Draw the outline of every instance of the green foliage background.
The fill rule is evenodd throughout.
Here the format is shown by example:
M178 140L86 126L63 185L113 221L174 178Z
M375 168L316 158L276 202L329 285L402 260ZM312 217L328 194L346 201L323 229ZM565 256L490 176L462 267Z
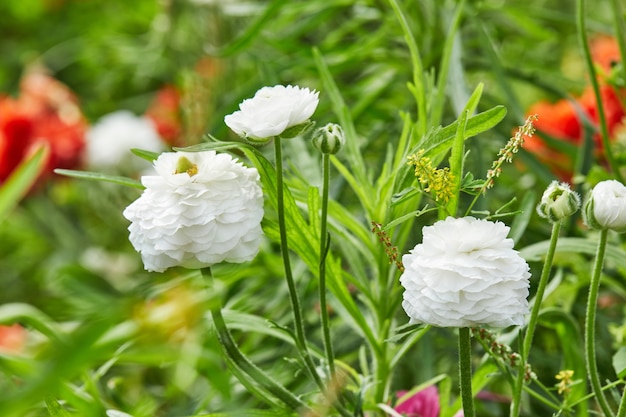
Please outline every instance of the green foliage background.
M189 145L200 141L205 133L226 141L235 139L222 120L261 86L291 83L318 89L321 99L315 118L319 125L345 120L338 99L347 104L364 170L359 178L348 155L337 159L354 174L371 201L364 203L348 178L335 169L332 188L331 227L337 271L342 259L347 265L341 279L377 338L385 320L390 322L387 336L405 341L413 336L397 336L407 319L397 303L382 309L375 300L401 300L395 273L370 229L370 221L387 222L402 214L385 199L385 164L396 155L407 117L417 119L415 99L406 84L414 81L414 69L403 33L390 2L380 0L224 1L160 0L110 1L68 0L12 0L0 2L0 91L16 95L24 67L37 61L75 92L87 117L93 122L106 113L123 108L142 113L159 87L169 83L179 86L185 94L182 111ZM27 196L0 224L0 322L19 321L32 330L26 351L18 356L0 355L0 408L3 416L103 416L106 409L120 409L136 417L215 415L249 416L280 413L243 389L223 360L205 308L220 299L226 304L226 317L243 351L289 388L311 401L312 387L298 367L292 339L281 328L292 321L278 253L274 209L268 208L264 227L269 239L256 260L248 265L217 265L213 286L207 293L197 274L180 269L157 275L145 272L127 240L126 222L120 213L138 194L137 190L111 184L64 179ZM477 112L504 104L508 115L494 128L468 140L466 170L482 178L530 104L542 98L557 99L581 91L588 81L576 34L575 2L568 0L466 0L457 33L450 39L447 34L459 2L450 0L399 1L420 52L429 102L428 129L455 122L479 82L485 84ZM543 385L553 387L558 370L573 368L584 381L580 331L593 251L577 218L566 227L573 244L557 253L557 267L535 343L532 364ZM534 216L534 205L553 176L534 156L523 151L514 165L509 165L477 209L494 211L515 197L513 208L527 214L503 219L514 228L516 243L537 277L550 226ZM448 329L430 329L388 374L390 384L383 400L390 401L398 390L408 389L435 378L444 379L439 388L456 398L456 335ZM616 380L611 357L626 341L623 302L626 297L623 239L613 235L603 290L607 308L601 309L598 363L605 379ZM355 397L371 389L372 377L367 366L366 337L355 330L345 311L332 311L336 356L360 375L350 388ZM308 187L320 185L319 156L301 138L285 144L287 182L301 211L315 204ZM312 344L320 347L315 276L303 259L294 265ZM506 374L496 368L477 344L474 358L487 391L507 397ZM588 34L613 34L612 17L608 0L597 0L587 8ZM393 236L403 254L421 240L419 229L437 218L431 212L420 217L411 228ZM523 415L548 416L559 411L526 395ZM508 405L494 400L479 403L481 417L508 415ZM217 69L209 82L197 75L196 64L203 58L215 63ZM387 295L374 279L381 270L395 283ZM98 269L84 259L94 247L105 266ZM150 308L170 302L174 312L156 312ZM563 414L582 416L588 411L566 408ZM375 405L364 396L366 412L373 416ZM337 298L330 298L331 309L342 310ZM446 57L449 76L440 80ZM517 334L503 334L504 341L513 342ZM369 252L378 254L374 260L364 260Z

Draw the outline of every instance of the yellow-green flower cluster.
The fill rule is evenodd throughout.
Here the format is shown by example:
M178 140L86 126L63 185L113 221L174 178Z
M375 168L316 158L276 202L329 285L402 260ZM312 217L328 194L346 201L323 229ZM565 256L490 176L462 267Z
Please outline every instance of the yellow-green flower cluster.
M436 202L440 201L447 203L453 195L453 189L452 181L454 177L447 167L439 169L433 167L431 159L424 156L424 150L420 150L416 154L408 156L408 164L414 166L415 171L415 175L418 179L419 183L424 187L424 191L431 193Z

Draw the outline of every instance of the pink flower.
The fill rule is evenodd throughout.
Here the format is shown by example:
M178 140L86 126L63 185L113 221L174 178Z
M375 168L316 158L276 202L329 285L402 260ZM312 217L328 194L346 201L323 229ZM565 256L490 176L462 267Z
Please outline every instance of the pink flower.
M438 417L440 410L438 390L436 386L429 386L400 403L395 407L395 411L408 417ZM407 391L399 391L397 394L399 398L405 395Z
M398 413L407 417L439 417L440 411L440 401L437 386L431 385L399 403L394 409ZM398 398L402 398L406 393L406 391L399 391L397 394ZM453 417L463 417L463 411L461 410Z

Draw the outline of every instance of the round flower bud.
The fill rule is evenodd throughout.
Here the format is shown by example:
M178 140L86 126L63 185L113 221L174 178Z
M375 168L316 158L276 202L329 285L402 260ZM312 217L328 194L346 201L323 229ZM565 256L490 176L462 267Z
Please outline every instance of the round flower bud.
M485 325L496 327L506 327L512 325L522 325L528 309L529 266L513 247L513 240L506 237L510 229L501 222L492 222L471 217L457 218L449 217L423 229L423 241L401 259L405 268L400 280L404 290L402 305L412 323L424 323L442 327L469 327Z
M591 228L600 230L607 229L613 230L621 233L626 231L626 186L615 180L606 180L597 184L591 191L584 208L583 215L585 224Z
M560 183L557 181L553 181L544 192L540 203L537 207L537 211L540 216L554 223L559 221L572 215L580 208L580 196L570 188L569 184L565 183Z
M157 175L142 176L142 183L146 187L142 195L124 210L123 215L131 221L129 238L133 246L141 255L146 270L161 272L172 266L195 268L206 267L224 261L238 263L252 260L258 252L262 236L261 221L263 217L263 195L257 170L253 168L247 168L227 154L218 154L214 151L162 153L154 163Z
M309 120L315 111L319 101L318 92L296 86L286 86L278 85L271 87L264 87L257 91L253 98L244 100L239 106L239 110L226 116L224 120L227 126L241 137L254 144L265 144L273 137L285 134L285 138L295 137L311 125Z
M313 144L318 150L324 154L336 154L342 148L345 143L345 139L343 131L340 125L332 123L330 123L325 126L316 130L313 139Z

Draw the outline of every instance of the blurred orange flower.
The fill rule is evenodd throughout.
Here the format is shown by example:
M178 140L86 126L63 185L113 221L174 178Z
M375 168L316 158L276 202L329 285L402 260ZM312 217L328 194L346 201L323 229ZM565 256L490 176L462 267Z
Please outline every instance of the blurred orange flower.
M545 133L555 138L577 145L581 143L584 130L581 116L578 111L583 112L597 128L599 121L598 108L593 88L588 86L580 97L576 97L571 101L563 99L553 103L541 101L534 104L527 110L527 115L538 114L538 119L535 125L538 131ZM624 125L624 119L626 115L626 109L624 105L624 91L618 90L606 82L604 75L608 74L614 63L620 60L619 50L615 38L602 37L595 40L591 43L593 61L605 72L599 76L600 86L600 94L610 137L614 138L618 129ZM524 147L534 154L551 168L556 175L565 179L571 176L573 168L573 162L569 156L551 147L539 136L535 135L527 140ZM594 137L596 157L602 160L603 148L600 133L596 133Z
M0 325L0 353L5 352L19 352L23 348L26 341L26 337L27 333L25 329L19 324L14 324L9 326L5 325Z
M84 137L87 126L75 96L68 87L38 69L34 69L26 72L20 84L20 93L18 98L0 97L0 182L4 181L21 161L40 143L44 142L49 145L50 151L41 179L49 175L56 168L76 168L80 166L83 151L85 144Z

